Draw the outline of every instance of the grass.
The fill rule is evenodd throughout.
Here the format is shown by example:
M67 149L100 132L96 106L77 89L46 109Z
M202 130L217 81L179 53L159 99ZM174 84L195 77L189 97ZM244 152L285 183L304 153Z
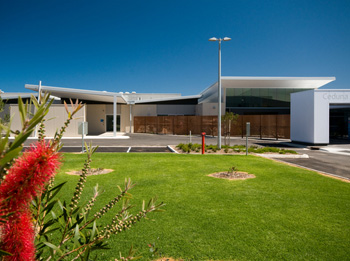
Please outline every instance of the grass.
M254 156L225 155L128 154L106 153L96 153L93 157L92 168L110 168L116 170L109 174L88 177L85 189L85 201L96 183L105 190L98 201L96 208L100 208L117 192L116 185L122 185L125 177L129 177L138 185L130 192L134 195L133 204L140 206L143 200L156 196L167 204L165 213L152 213L149 220L142 221L125 233L109 239L111 250L98 253L98 260L111 260L118 257L121 250L125 256L132 243L139 251L145 260L158 258L150 252L149 244L155 244L161 255L188 260L342 260L348 260L350 255L350 184L322 176L310 171L292 167ZM65 154L65 161L55 182L68 180L65 190L59 197L69 200L74 189L78 177L64 174L67 170L80 170L85 156L76 154ZM257 178L241 181L232 181L207 177L210 173L225 171L233 165L240 170L255 174ZM102 221L107 224L111 214Z

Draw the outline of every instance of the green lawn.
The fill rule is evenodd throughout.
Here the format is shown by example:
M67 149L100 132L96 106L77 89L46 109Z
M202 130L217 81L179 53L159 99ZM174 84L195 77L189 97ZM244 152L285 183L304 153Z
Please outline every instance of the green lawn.
M155 243L163 255L188 260L349 260L350 254L350 184L316 174L306 170L295 168L269 160L253 156L149 154L96 153L93 157L92 168L110 168L116 170L109 174L89 177L84 191L87 199L96 183L106 191L100 197L96 207L100 208L119 191L115 185L122 185L125 177L129 177L138 185L130 191L134 195L135 212L140 208L143 199L148 199L155 196L166 203L166 213L151 213L149 220L144 220L125 233L114 237L109 240L112 250L100 252L97 260L109 260L119 256L119 251L126 253L132 244L136 247L145 259L154 259L147 244ZM65 161L55 182L67 180L69 181L60 197L69 200L78 177L64 174L67 170L79 170L85 158L83 154L64 154ZM232 181L207 177L208 174L226 170L235 165L240 170L255 174L257 178L241 181ZM107 223L112 213L103 219Z

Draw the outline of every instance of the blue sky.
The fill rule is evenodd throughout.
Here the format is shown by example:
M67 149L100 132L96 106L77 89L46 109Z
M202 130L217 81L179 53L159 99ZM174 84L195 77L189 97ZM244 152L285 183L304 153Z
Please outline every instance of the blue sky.
M326 87L331 88L350 88L350 0L325 1L321 0L272 0L256 1L241 0L222 1L218 0L136 1L102 0L98 1L84 0L16 1L0 0L0 89L6 92L27 91L23 88L26 83L37 84L40 79L44 85L96 90L181 93L185 95L197 94L217 80L218 44L207 40L211 37L232 37L231 41L222 43L222 76L283 76L320 77L334 76L338 79Z

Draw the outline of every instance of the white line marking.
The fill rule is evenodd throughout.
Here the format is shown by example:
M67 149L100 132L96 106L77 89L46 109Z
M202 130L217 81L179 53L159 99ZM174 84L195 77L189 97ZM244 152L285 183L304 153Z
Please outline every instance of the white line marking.
M175 150L169 145L167 145L167 147L170 151L174 153L179 154L176 150Z

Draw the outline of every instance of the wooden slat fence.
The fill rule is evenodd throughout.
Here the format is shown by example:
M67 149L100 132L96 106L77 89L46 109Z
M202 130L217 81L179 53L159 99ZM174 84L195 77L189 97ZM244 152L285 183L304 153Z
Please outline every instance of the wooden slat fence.
M134 116L134 127L135 133L173 134L182 135L187 135L191 131L192 134L198 134L205 132L209 135L217 136L217 116ZM246 122L250 122L251 130L251 136L263 138L290 138L290 115L240 115L235 123L231 125L231 136L244 136L246 132ZM222 126L222 135L224 135L224 126Z

